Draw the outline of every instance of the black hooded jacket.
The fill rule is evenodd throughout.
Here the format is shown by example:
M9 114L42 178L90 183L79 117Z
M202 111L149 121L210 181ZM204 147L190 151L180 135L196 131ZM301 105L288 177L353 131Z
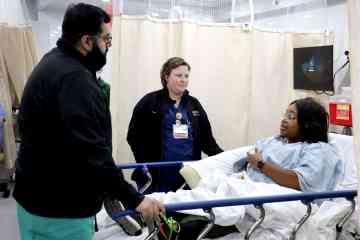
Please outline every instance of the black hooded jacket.
M112 157L112 133L110 112L106 97L101 91L101 87L91 66L85 57L64 40L60 39L57 43L58 47L53 49L43 57L30 76L24 90L19 113L19 123L21 139L22 140L16 165L16 181L14 196L18 203L30 213L46 217L69 218L77 218L93 216L100 210L105 194L118 199L128 206L134 208L141 202L144 197L125 181L121 172L116 167Z

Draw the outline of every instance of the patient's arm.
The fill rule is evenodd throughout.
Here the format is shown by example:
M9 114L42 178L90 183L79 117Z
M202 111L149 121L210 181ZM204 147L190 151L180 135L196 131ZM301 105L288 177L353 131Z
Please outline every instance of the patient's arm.
M262 157L260 151L259 153L257 149L255 149L255 153L253 154L248 153L248 161L250 166L260 171L267 176L273 179L273 181L282 186L295 189L297 190L301 190L300 187L299 181L297 175L294 171L288 170L286 170L270 162L266 161L261 169L261 171L258 167L258 161L262 161Z
M294 171L288 170L283 169L274 164L270 162L265 162L265 163L262 169L262 173L271 178L278 184L285 187L292 188L297 190L301 190L300 187L297 175Z

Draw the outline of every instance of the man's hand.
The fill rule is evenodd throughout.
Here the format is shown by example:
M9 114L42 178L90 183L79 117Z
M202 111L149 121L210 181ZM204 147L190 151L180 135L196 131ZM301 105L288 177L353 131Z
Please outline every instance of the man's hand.
M248 158L248 162L252 168L257 169L258 169L257 164L258 161L262 160L262 156L260 152L259 152L257 148L255 148L255 153L251 154L253 153L248 152L247 154Z
M137 206L136 211L140 212L145 220L153 220L155 221L159 219L159 215L162 211L164 214L165 210L165 209L162 203L156 200L146 197L145 197L141 203Z

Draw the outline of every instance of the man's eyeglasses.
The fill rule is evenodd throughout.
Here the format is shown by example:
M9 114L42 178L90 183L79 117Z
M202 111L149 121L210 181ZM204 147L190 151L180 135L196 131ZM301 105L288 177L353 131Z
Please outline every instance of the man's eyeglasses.
M284 119L291 120L296 120L297 118L297 114L293 112L286 112L283 116Z
M105 43L107 47L107 48L111 47L112 43L112 37L110 33L107 34L102 36L100 35L93 36L97 39L102 39Z
M106 44L111 46L112 42L112 36L109 34L108 34L104 36L103 39L104 40Z

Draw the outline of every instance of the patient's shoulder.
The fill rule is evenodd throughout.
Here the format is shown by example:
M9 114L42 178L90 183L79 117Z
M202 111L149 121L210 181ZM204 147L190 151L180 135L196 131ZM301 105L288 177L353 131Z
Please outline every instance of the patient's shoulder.
M319 142L315 143L304 143L305 149L309 150L313 150L326 151L337 152L337 149L334 145L334 144L323 142Z
M320 142L316 143L308 143L304 144L304 148L303 151L304 153L309 155L309 154L317 156L319 158L325 159L328 161L337 161L341 160L341 157L337 147L333 144L324 142Z
M283 138L277 135L275 136L273 136L261 139L256 141L256 147L259 149L261 149L269 145L278 144L282 144L284 143Z

